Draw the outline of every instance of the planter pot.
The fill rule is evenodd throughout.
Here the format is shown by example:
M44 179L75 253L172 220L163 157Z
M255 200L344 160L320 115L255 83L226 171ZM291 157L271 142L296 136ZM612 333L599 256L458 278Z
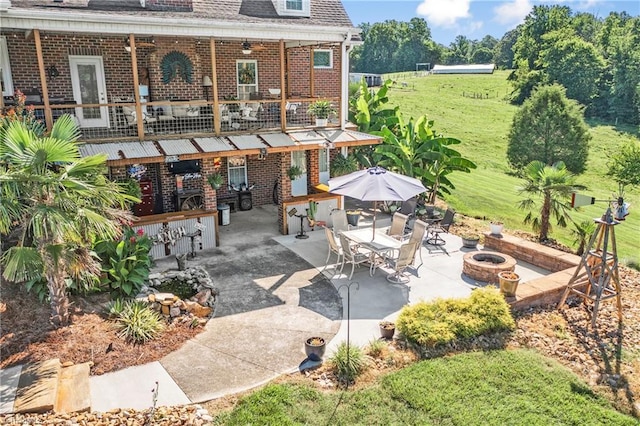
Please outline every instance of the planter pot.
M379 325L380 329L381 337L385 339L393 339L393 338L395 331L395 323L385 322Z
M491 234L496 235L501 235L502 231L503 231L504 225L501 223L491 223L490 226L490 230Z
M358 226L358 222L361 215L361 213L359 212L347 212L347 220L349 225L357 227Z
M324 355L326 348L326 342L324 338L318 337L310 337L305 342L305 352L308 358L313 361L320 361Z
M479 239L475 238L464 238L463 236L462 241L462 243L464 248L469 248L476 249L479 241Z
M319 127L326 127L328 124L328 119L321 119L317 118L315 119L316 123L316 126Z
M515 297L517 289L520 279L519 275L513 272L507 272L503 271L498 274L499 280L500 290L502 294L507 297Z

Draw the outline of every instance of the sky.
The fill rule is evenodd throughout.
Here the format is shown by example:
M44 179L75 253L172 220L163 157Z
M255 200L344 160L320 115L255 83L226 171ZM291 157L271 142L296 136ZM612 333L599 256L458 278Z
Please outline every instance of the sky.
M365 22L374 23L392 19L406 22L415 17L423 18L427 21L434 41L448 46L458 35L463 35L470 39L479 40L488 34L500 39L506 32L520 24L535 5L550 5L557 4L569 6L573 12L587 12L603 18L613 11L620 12L624 11L633 16L640 16L640 0L622 0L618 1L596 0L472 0L341 0L354 25Z

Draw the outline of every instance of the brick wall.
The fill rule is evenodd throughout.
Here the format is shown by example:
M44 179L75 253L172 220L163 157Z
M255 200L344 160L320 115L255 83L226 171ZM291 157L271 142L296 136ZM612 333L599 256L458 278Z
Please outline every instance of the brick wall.
M70 72L69 55L102 56L108 100L132 98L134 94L131 59L130 53L124 49L127 35L107 36L103 35L57 34L41 32L41 40L45 68L54 64L60 73L59 77L46 79L50 96L73 100ZM209 40L165 37L154 37L155 47L137 47L137 69L148 68L150 81L149 88L151 101L187 99L187 100L206 99L201 79L206 75L212 77ZM219 97L237 96L236 60L257 60L258 70L258 90L265 98L269 97L268 88L280 88L280 67L279 46L277 42L254 43L254 51L249 55L241 54L241 40L228 41L216 41L216 54ZM23 32L1 31L6 35L14 82L14 87L23 91L37 90L42 94L34 39L25 39ZM288 49L289 71L289 89L292 96L310 96L310 47L300 47ZM334 47L333 69L316 69L314 74L315 97L340 97L340 48ZM193 64L192 83L188 83L178 77L167 84L163 83L160 65L165 55L173 51L183 52ZM256 49L261 44L265 47Z

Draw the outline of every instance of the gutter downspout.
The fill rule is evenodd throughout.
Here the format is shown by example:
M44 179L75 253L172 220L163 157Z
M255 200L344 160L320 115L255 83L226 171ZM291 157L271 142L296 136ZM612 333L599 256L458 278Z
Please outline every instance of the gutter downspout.
M349 102L348 104L349 86L349 56L348 56L351 46L347 44L350 40L352 35L351 31L348 31L343 42L341 44L341 88L342 86L341 95L341 116L340 120L341 124L341 129L344 130L348 121L348 110Z

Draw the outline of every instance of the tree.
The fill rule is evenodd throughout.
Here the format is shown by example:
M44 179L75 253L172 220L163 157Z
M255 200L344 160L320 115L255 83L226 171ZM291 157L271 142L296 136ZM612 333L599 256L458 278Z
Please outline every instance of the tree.
M460 153L452 148L451 145L460 144L458 139L444 137L436 133L433 129L433 121L429 121L426 116L422 116L417 119L411 118L405 122L400 111L396 112L398 125L394 128L384 127L380 133L384 138L383 144L376 146L375 152L380 158L379 164L393 171L420 179L425 186L429 188L429 193L426 203L434 204L437 195L450 194L450 189L456 188L447 176L451 173L458 171L469 173L476 168L475 163L462 157Z
M540 161L531 161L524 170L525 183L519 190L519 194L525 194L527 198L519 202L518 207L529 211L524 219L524 224L531 224L533 229L538 232L540 241L546 241L551 230L551 216L555 217L558 226L565 227L570 219L568 211L572 208L569 201L571 193L582 187L575 184L575 177L565 166L561 161L549 166ZM542 204L537 206L538 199L542 197Z
M564 86L568 97L575 100L588 107L598 92L598 85L604 69L604 60L594 45L567 31L555 31L547 34L543 37L547 42L547 48L540 53L540 61L546 72L546 83L558 83Z
M0 191L2 198L0 205L0 233L7 234L17 222L21 226L19 242L4 253L1 260L4 267L3 277L9 281L20 282L41 278L46 279L51 306L51 320L56 327L68 324L69 317L66 279L72 271L73 264L80 258L84 259L84 270L99 270L99 266L88 252L92 242L99 238L115 238L121 231L121 224L130 220L131 216L126 210L126 201L136 201L121 192L121 188L117 183L109 181L104 174L106 155L81 157L75 142L79 135L78 128L70 116L66 115L57 120L49 136L40 137L21 122L11 123L0 141L0 160L4 165L0 170Z
M507 32L496 45L494 49L494 60L497 67L503 69L512 69L514 57L513 47L516 42L518 35L518 29L517 28Z
M477 47L473 52L471 56L471 63L478 64L488 64L493 62L493 51L485 47Z
M575 101L570 100L566 97L564 88L558 85L539 87L516 113L509 133L507 155L509 163L516 169L523 168L532 161L537 160L546 165L552 165L561 160L570 172L577 174L582 173L585 169L588 153L588 146L591 138L581 110Z
M612 176L619 186L619 194L622 196L626 187L629 186L631 187L640 185L640 142L629 141L617 152L610 156L607 175Z

